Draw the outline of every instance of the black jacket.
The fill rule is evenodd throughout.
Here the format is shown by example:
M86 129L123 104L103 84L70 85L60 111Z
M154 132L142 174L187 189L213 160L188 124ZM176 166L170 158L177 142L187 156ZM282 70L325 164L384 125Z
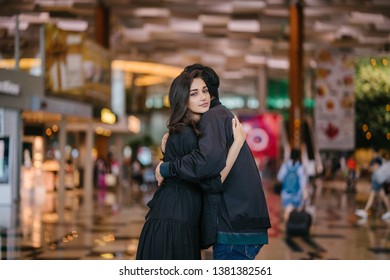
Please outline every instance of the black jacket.
M205 248L216 241L216 227L219 231L239 233L265 231L271 227L266 201L258 168L249 147L245 142L232 168L221 189L217 184L208 187L203 185L203 189L210 191L205 195L204 207L204 215L206 219L203 223L203 238L208 241L203 244ZM195 150L190 154L170 162L170 173L179 177L184 180L196 181L217 176L225 166L229 148L233 142L232 119L234 115L215 98L212 102L212 108L202 116L199 125L201 133L198 143L199 148ZM217 214L220 218L217 225ZM217 207L223 203L223 207Z

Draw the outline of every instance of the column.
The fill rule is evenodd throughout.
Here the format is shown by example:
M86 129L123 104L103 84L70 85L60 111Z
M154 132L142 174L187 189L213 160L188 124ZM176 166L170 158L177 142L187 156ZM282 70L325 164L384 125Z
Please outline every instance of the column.
M109 49L109 39L110 41L109 35L110 31L109 24L109 18L110 14L109 9L105 6L104 5L103 1L98 1L98 3L95 9L95 39L97 43L98 43L105 48Z
M85 144L86 148L84 168L84 187L83 185L84 191L84 204L85 212L92 215L93 207L93 188L94 190L93 181L93 169L94 163L92 157L92 151L94 144L94 128L93 121L92 119L88 121L86 132L86 139Z
M289 92L291 103L289 114L289 141L291 148L299 148L301 143L301 125L302 113L303 91L303 17L303 6L300 0L292 0L290 6L290 49L289 54L290 58L289 79Z
M61 225L64 221L65 196L66 195L65 190L65 156L65 152L67 129L66 130L67 123L66 116L62 114L59 126L59 147L60 155L59 164L58 180L57 191L57 207L58 221Z

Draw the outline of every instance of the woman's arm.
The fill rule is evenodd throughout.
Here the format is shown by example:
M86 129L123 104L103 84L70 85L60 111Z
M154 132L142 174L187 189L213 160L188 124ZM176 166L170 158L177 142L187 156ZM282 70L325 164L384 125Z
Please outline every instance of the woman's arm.
M228 154L225 167L221 172L221 181L224 182L229 173L237 158L242 146L244 143L246 139L246 133L243 128L236 115L232 120L233 131L234 139L233 143L230 148Z

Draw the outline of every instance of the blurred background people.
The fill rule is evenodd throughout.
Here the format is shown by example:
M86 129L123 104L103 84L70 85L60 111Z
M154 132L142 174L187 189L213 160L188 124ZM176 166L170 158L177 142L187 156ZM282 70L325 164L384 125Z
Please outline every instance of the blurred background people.
M301 162L299 149L293 149L291 152L290 159L282 164L277 175L277 179L282 183L281 196L281 201L284 212L283 216L285 221L287 221L290 213L295 208L299 208L303 206L304 200L307 195L306 187L307 181L307 177L303 166Z
M364 209L357 209L355 212L356 215L363 219L366 219L373 204L375 198L378 193L381 200L386 208L386 212L380 217L384 220L390 220L390 205L389 200L384 190L384 183L387 181L386 178L382 178L387 175L385 174L390 174L390 164L384 164L382 158L377 156L371 161L370 165L370 169L372 173L371 178L371 190L366 204Z

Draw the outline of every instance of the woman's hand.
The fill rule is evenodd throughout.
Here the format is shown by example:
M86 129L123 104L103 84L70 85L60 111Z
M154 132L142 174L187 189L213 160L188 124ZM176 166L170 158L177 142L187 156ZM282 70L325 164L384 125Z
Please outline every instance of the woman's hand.
M158 186L162 186L160 185L162 184L164 180L164 176L163 178L160 172L160 166L163 162L164 161L160 161L156 167L155 170L155 176Z
M239 121L238 116L237 118L236 114L232 120L232 126L233 130L234 142L240 143L240 146L242 146L246 139L246 133L242 125Z
M168 139L169 135L168 131L167 133L165 133L161 141L161 147L160 145L161 151L164 154L165 153L166 143Z

